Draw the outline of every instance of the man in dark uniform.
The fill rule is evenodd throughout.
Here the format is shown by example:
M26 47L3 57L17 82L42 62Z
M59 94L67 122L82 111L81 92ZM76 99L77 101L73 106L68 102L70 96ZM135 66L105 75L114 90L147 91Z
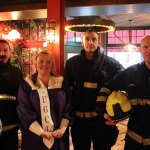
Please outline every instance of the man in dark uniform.
M102 116L98 116L98 115L95 111L95 107L97 96L102 85L111 77L123 69L122 65L121 65L115 60L107 56L102 54L100 51L98 34L94 30L90 29L84 33L83 38L83 44L82 42L84 48L79 55L73 57L68 60L65 67L63 87L66 93L66 97L70 99L71 103L71 114L73 117L73 123L71 128L72 142L73 140L74 150L90 150L91 145L91 141L93 142L93 146L94 150L110 150L112 145L114 144L114 135L117 131L116 126L107 126Z
M140 46L140 51L144 59L144 61L128 68L114 77L114 78L107 82L103 88L101 88L99 97L100 96L101 97L97 102L97 111L101 113L102 113L101 109L105 113L105 111L104 107L102 108L102 104L103 106L105 105L107 98L112 91L118 91L116 90L126 91L128 94L129 99L133 109L133 111L129 119L127 127L127 133L125 139L125 145L124 150L150 150L150 97L150 35L146 35L146 36L142 38ZM114 125L115 123L107 114L104 114L104 116L106 120L107 118L106 124L109 125Z
M18 150L18 121L16 107L16 98L19 85L19 80L21 80L23 78L22 73L19 69L11 65L10 61L11 51L10 46L8 42L4 40L0 40L0 116L2 124L2 133L0 136L0 150L9 150L10 148L13 150Z

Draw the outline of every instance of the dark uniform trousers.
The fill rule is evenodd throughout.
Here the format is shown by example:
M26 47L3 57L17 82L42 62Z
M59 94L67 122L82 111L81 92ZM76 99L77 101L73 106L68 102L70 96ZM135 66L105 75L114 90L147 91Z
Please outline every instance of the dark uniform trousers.
M1 134L0 139L0 150L18 150L18 136L17 129L11 129L13 130L6 131Z
M110 150L112 145L114 144L112 140L113 137L111 136L114 136L114 132L116 132L116 127L110 127L105 125L104 121L102 121L97 115L96 117L88 118L84 118L76 117L73 124L72 125L71 129L72 141L74 145L74 150L90 150L91 145L91 141L92 141L94 150Z
M0 117L2 121L2 132L0 136L0 150L18 150L18 126L17 122L18 122L17 116L16 105L16 98L13 96L4 94L0 94Z
M10 62L10 60L9 59L7 63L4 63L6 64L0 62L0 118L2 122L2 132L0 136L0 150L18 150L18 131L17 133L18 127L18 117L16 107L16 99L17 93L19 86L20 80L24 79L23 78L21 70L20 70L16 67L13 66Z

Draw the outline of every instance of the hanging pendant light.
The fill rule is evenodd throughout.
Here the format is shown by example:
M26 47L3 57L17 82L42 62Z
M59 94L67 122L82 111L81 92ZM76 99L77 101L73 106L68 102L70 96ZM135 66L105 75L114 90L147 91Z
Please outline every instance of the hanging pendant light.
M137 48L136 46L132 44L129 44L124 46L124 50L128 51L129 52L134 52L138 49Z
M129 30L129 44L128 44L124 46L124 50L128 51L129 52L134 52L138 49L135 44L134 46L132 43L132 30ZM129 20L130 24L131 27L131 21L133 20Z
M104 19L103 19L99 16L81 16L83 17L78 17L74 19L66 21L65 24L66 24L65 29L66 31L71 32L71 31L78 32L84 32L88 30L90 28L94 29L95 31L100 33L114 31L115 29L115 24L112 20Z

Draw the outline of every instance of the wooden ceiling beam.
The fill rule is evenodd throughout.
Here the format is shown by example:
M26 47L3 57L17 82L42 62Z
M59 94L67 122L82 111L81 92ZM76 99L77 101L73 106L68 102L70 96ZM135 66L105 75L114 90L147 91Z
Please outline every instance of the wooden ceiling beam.
M9 12L14 11L29 10L42 9L46 9L47 7L47 5L46 0L23 0L21 1L17 0L13 0L15 1L12 1L8 2L10 1L5 1L0 3L0 12Z
M3 2L0 2L0 12L16 11L25 10L43 9L45 9L47 8L47 0L21 0L23 1L17 0L10 0L4 1L6 0L0 0ZM148 0L116 0L104 0L106 1L100 0L78 0L66 0L65 3L65 7L73 7L90 6L107 5L115 5L132 4L143 4L150 3L150 1Z

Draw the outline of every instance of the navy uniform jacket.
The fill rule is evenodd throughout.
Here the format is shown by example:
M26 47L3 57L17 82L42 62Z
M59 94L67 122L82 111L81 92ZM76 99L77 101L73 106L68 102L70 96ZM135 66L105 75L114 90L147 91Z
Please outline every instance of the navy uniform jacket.
M6 94L17 97L17 94L18 90L20 81L23 77L21 70L18 69L18 68L11 65L10 62L6 63L7 64L0 63L0 95L2 94ZM17 115L16 107L16 103L15 101L5 100L0 99L0 117L2 121L3 125L8 125L13 124L18 122Z
M128 125L128 129L132 130L132 131L141 136L145 139L150 138L150 118L149 120L150 112L150 70L148 70L144 63L144 62L137 64L128 68L124 71L118 74L101 89L100 96L104 98L97 102L97 111L98 111L102 110L101 106L103 106L101 104L106 102L106 100L109 94L110 93L115 90L122 90L127 92L129 97L129 99L133 108L133 112L130 117L129 120Z
M67 60L64 74L64 78L63 87L66 93L68 99L70 99L72 104L72 109L73 115L75 111L86 112L91 112L95 110L96 100L99 93L99 91L102 85L110 78L123 69L122 65L120 64L115 60L114 59L100 53L100 49L99 48L95 51L94 55L94 59L90 60L89 60L85 57L85 53L84 49L82 50L80 54L73 57L68 60Z

